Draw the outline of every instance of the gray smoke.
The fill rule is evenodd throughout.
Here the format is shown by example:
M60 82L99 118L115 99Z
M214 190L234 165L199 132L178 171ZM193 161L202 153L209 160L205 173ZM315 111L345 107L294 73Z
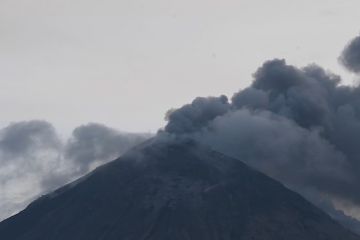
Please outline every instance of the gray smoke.
M219 105L214 104L215 98L202 99L202 105L195 102L170 113L165 131L175 134L187 134L192 133L198 139L221 151L236 157L297 189L304 188L316 188L325 193L360 203L360 194L355 190L360 182L360 167L359 163L360 149L356 146L360 139L360 96L358 87L352 87L340 86L340 77L325 71L314 64L301 69L286 64L285 60L276 60L265 62L254 75L254 80L251 86L233 95L232 102L228 103L225 97L221 97L223 108L219 111Z
M116 130L100 124L93 123L81 126L74 129L72 136L68 141L65 147L65 158L72 160L76 164L77 168L76 170L81 173L90 171L92 165L99 165L116 158L129 149L150 137L150 134L143 134L121 133Z
M314 64L301 68L289 65L283 60L275 59L264 63L255 73L252 85L234 94L229 103L223 95L217 102L221 102L224 107L220 108L218 103L214 108L214 101L217 97L205 98L200 98L202 105L194 102L169 113L167 118L169 122L165 129L167 133L194 138L209 145L216 150L237 158L279 180L289 187L303 194L330 214L349 226L356 222L358 231L360 225L353 219L345 223L346 216L342 212L335 209L336 202L344 201L360 208L360 193L357 189L360 185L360 149L358 145L360 141L360 86L342 86L340 77L321 68ZM355 38L345 50L342 58L346 66L356 73L360 70L360 38Z
M342 64L350 71L357 73L360 73L360 36L357 36L357 37L350 41L348 45L347 45L339 59Z
M48 122L35 120L13 123L0 130L0 220L5 218L25 207L30 202L35 198L67 183L87 173L94 168L116 158L133 146L138 144L150 137L150 134L137 134L123 133L103 125L94 123L85 125L75 128L70 139L63 141L59 136L54 127Z
M226 96L223 95L219 97L210 97L206 98L200 97L197 98L190 104L185 105L181 108L174 111L168 111L166 118L168 122L167 126L165 127L165 131L173 133L190 133L198 130L202 126L207 124L219 115L222 115L229 111L230 105Z

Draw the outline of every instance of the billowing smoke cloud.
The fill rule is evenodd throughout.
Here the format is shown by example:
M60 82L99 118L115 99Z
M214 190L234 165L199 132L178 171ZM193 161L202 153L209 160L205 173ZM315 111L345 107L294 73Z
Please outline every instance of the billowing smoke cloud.
M43 121L28 121L13 123L0 130L0 220L5 218L25 207L29 202L40 195L52 190L75 179L88 172L97 166L105 163L116 158L133 146L136 145L150 137L150 134L138 134L122 133L116 130L100 124L89 124L78 127L74 130L70 139L63 141L59 136L54 128L50 123Z
M65 150L65 158L73 161L78 167L77 171L83 172L87 172L95 166L114 159L118 157L130 148L138 144L151 136L147 134L142 134L120 133L114 129L98 124L91 124L85 125L75 128L72 135L67 144Z
M205 98L199 97L194 100L191 104L188 104L179 109L175 111L169 111L166 117L169 121L165 129L167 131L173 133L190 133L198 130L202 126L207 124L214 119L217 115L222 115L229 111L230 107L227 97L223 95L219 97L211 97Z
M22 208L26 202L30 200L40 193L45 180L50 178L51 175L56 175L62 168L62 163L59 156L62 146L61 142L53 127L49 123L42 121L16 122L0 130L0 136L0 219L7 216L20 208Z
M360 185L360 112L360 86L342 86L340 77L329 72L314 64L301 68L289 65L283 60L275 59L264 63L253 75L254 79L250 86L234 94L230 102L224 97L199 98L202 104L194 102L171 112L167 115L168 124L164 129L167 133L194 138L209 145L216 150L235 157L279 180L291 188L301 193L339 219L346 219L334 207L338 201L345 201L360 207L360 193L358 189ZM350 63L353 71L360 71L359 50L360 40L356 39L349 45L344 54L348 67ZM214 108L214 102L221 102L222 105L217 104Z
M350 71L357 73L360 73L360 36L358 36L352 40L346 47L343 52L340 58L341 63Z

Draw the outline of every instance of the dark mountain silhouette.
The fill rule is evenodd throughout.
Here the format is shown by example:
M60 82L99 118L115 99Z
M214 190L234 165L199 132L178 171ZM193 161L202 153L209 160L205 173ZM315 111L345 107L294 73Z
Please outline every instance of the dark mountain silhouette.
M191 141L167 141L153 139L137 147L118 159L97 169L81 179L35 201L20 213L0 223L0 239L9 240L160 240L309 240L356 240L360 239L296 193L292 192L276 181L250 168L241 162L210 150Z

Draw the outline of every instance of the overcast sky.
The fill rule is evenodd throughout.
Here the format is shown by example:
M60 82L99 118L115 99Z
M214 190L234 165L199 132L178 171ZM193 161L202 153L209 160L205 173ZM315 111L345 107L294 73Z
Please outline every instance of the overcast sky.
M301 66L314 62L343 76L346 83L353 83L354 78L339 66L337 58L346 43L360 32L360 0L304 0L300 1L278 0L269 1L265 0L184 0L180 1L154 0L0 0L0 102L1 114L0 125L4 126L13 121L36 119L46 120L54 124L61 133L68 134L75 126L89 122L99 122L126 131L155 131L164 125L164 114L169 108L178 107L190 101L196 96L204 96L226 94L231 96L233 92L248 85L252 79L251 75L264 60L276 58L286 58L289 64Z

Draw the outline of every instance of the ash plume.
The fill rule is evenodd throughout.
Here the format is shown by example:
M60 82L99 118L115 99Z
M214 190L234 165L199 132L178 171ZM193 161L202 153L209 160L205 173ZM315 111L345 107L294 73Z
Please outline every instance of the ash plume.
M287 64L284 59L275 59L266 62L254 73L252 85L235 93L229 102L224 96L220 96L224 107L214 106L214 99L220 99L215 97L201 98L202 105L194 102L171 112L167 117L168 123L164 131L172 135L191 137L210 146L214 149L237 158L258 169L304 195L311 192L311 199L315 204L325 206L328 213L340 219L339 209L335 209L336 202L345 201L356 207L360 207L360 194L358 190L360 183L360 149L358 145L360 141L360 86L343 86L341 77L325 70L318 65L313 64L300 68ZM360 38L356 37L346 48L341 58L346 67L356 73L360 71Z
M339 59L342 64L350 71L356 73L360 73L360 35L350 41L343 51L343 52Z
M15 122L0 130L0 220L6 218L22 209L29 203L41 195L53 190L87 173L94 168L118 157L130 148L140 143L150 137L150 134L137 134L123 133L101 124L92 123L75 128L71 137L67 140L63 141L51 123L44 121L35 120L31 121Z

